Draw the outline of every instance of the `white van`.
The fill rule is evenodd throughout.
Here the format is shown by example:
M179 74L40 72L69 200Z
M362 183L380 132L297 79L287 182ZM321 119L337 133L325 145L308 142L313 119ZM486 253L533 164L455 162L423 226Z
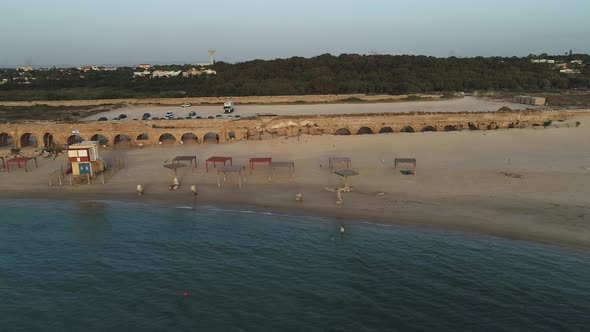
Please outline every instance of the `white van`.
M233 113L235 109L235 103L232 101L228 101L223 104L224 113Z

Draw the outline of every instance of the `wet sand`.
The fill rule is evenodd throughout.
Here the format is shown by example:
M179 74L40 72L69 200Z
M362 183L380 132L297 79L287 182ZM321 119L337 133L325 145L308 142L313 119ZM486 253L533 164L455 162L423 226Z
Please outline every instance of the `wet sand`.
M193 200L189 185L196 184L199 189L197 204L264 209L293 213L334 216L338 218L441 228L486 233L510 238L590 248L590 153L581 142L590 142L589 116L577 118L583 124L577 128L523 129L488 131L405 133L355 136L306 136L287 138L281 137L265 141L245 141L222 144L207 144L178 147L166 146L132 150L105 151L105 155L119 154L126 159L126 167L106 184L48 187L47 173L66 164L65 155L55 160L39 159L39 167L26 174L21 170L0 173L1 198L83 199L117 200L179 206L192 206ZM265 166L257 164L253 175L247 174L247 183L239 190L234 176L218 188L216 171L205 172L204 160L212 155L233 156L235 165L247 166L250 157L271 156L275 161L290 160L295 162L295 180L290 184L284 171L270 183ZM336 207L336 194L323 189L343 183L328 168L328 156L347 156L352 158L352 168L361 174L350 179L354 191L343 194L345 204ZM179 171L180 189L174 192L167 189L173 178L172 171L161 167L175 156L195 154L199 160L197 169L184 168ZM402 175L393 165L393 157L417 157L418 167L416 176ZM145 195L138 197L135 193L137 183L144 187ZM303 193L303 203L295 202L295 193Z

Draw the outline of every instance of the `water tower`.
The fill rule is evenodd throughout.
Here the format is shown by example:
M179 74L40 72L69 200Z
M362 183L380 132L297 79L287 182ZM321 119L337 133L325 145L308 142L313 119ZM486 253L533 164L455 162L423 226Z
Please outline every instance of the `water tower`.
M214 58L215 50L212 49L208 51L208 52L210 56L210 65L213 65L214 63Z

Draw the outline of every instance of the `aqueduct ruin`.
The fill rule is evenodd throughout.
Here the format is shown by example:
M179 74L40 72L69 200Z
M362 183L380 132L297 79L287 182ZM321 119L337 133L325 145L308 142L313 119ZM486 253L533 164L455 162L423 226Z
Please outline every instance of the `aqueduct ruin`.
M373 134L451 131L466 130L487 130L517 128L529 126L544 126L554 121L563 121L577 114L571 111L523 111L506 113L497 112L485 113L441 113L419 114L376 114L325 116L291 116L259 117L235 119L205 119L159 120L108 122L34 122L4 123L0 124L0 147L51 146L61 146L85 140L95 140L104 145L130 144L137 145L223 143L229 140L260 139L263 135L284 136L296 136L301 134L318 135L326 134L339 135L368 135Z

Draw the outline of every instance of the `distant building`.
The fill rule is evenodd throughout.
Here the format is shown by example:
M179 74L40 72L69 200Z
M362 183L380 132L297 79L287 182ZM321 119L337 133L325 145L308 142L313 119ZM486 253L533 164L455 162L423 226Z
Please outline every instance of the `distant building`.
M103 71L115 71L119 68L115 67L99 67L98 70Z
M181 74L181 71L168 71L160 70L156 70L152 72L152 78L158 78L167 77L165 78L173 77L177 76Z
M560 73L568 74L569 75L580 74L580 70L574 69L562 69L561 68Z
M518 96L514 96L513 98L513 102L516 103L531 105L536 106L541 106L546 104L546 98L542 97L538 97L524 96L520 95Z
M554 64L555 62L555 60L545 59L531 59L531 63L543 63Z
M0 85L4 84L8 82L8 79L0 79Z
M147 70L146 70L142 72L140 71L138 71L133 73L133 77L144 77L149 76L147 77L151 76L151 72Z
M191 69L185 72L183 72L183 77L191 77L205 75L216 75L216 71L211 69L201 69L191 68Z
M583 60L573 60L569 62L572 64L582 65L583 64Z
M555 66L555 68L562 69L564 69L568 67L568 64L566 63L556 63Z
M24 67L19 67L18 66L17 71L21 71L25 72L35 70L31 67L27 66L22 66Z
M193 65L201 67L206 67L212 65L211 63L206 63L202 62L204 63L196 63Z
M139 68L141 68L147 70L151 68L152 66L148 64L140 64L136 66Z

